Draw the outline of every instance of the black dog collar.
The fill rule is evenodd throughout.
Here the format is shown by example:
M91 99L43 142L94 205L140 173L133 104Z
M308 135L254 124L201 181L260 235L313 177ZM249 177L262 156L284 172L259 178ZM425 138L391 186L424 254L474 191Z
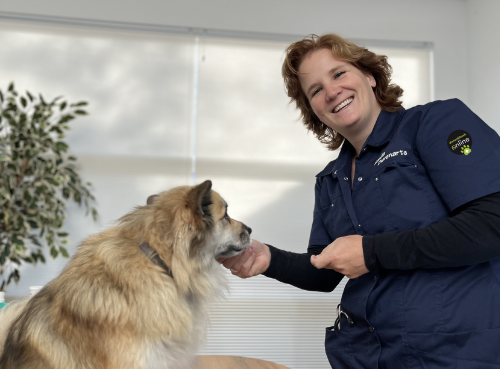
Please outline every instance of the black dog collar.
M166 264L159 256L156 252L147 242L142 242L139 246L141 250L145 255L147 257L156 265L160 267L164 270L164 273L173 278L173 275L171 270Z

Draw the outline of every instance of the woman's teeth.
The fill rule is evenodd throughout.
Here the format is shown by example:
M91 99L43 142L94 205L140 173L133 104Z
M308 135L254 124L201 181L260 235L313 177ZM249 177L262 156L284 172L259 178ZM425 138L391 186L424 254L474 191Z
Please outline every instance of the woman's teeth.
M336 113L342 109L343 108L350 104L353 100L353 98L352 97L347 99L340 104L334 109L334 113Z

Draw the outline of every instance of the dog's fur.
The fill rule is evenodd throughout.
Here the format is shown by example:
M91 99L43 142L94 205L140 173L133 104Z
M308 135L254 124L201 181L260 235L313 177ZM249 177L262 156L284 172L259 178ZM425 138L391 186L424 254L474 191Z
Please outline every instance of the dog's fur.
M204 339L207 322L207 303L221 295L225 285L224 273L216 258L237 255L250 245L250 230L245 224L227 217L227 205L220 195L211 189L211 181L206 181L199 185L178 187L150 198L147 205L139 207L120 219L117 225L86 239L61 274L30 299L13 305L0 316L0 369L147 369L160 368L165 369L189 367L190 361ZM171 271L170 275L142 252L138 245L146 241Z

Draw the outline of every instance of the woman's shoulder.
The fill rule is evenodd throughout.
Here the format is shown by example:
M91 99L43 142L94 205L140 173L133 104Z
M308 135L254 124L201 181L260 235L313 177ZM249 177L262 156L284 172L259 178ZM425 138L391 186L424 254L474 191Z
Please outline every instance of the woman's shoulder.
M319 179L331 173L337 161L337 159L330 161L321 172L320 172L315 176Z
M418 105L408 109L407 110L408 113L415 113L419 112L424 113L431 111L447 111L457 109L468 108L461 100L457 98L442 100L436 100L422 105Z
M415 106L404 111L403 117L401 122L403 127L414 126L426 126L430 125L434 127L436 122L440 122L440 125L447 121L452 120L456 121L458 117L461 120L470 118L472 112L461 100L454 98L455 99L442 100L438 100L422 105Z

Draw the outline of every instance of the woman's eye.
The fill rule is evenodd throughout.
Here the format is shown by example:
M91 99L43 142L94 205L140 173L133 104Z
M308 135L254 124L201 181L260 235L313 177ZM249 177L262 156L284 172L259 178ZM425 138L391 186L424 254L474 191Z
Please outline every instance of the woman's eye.
M335 74L334 78L336 79L343 75L345 72L346 71L341 71L343 72L339 72Z
M313 97L322 90L322 88L318 88L312 92L312 97Z

